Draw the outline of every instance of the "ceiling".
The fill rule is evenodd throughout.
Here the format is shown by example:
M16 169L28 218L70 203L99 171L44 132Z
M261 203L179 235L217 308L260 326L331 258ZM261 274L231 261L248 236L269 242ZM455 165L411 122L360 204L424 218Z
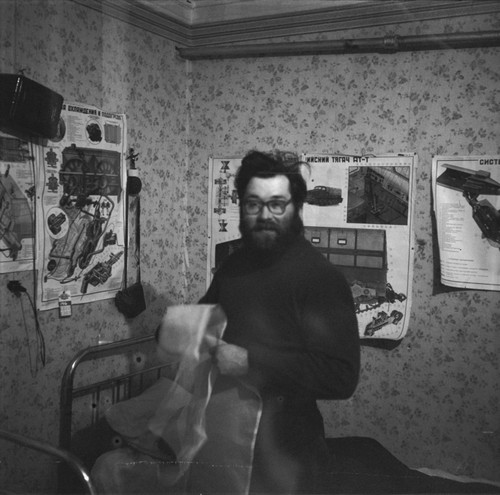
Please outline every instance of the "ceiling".
M231 21L270 16L295 14L303 12L309 12L320 9L361 6L363 4L373 4L375 0L134 0L139 4L160 14L174 18L191 26L207 23Z

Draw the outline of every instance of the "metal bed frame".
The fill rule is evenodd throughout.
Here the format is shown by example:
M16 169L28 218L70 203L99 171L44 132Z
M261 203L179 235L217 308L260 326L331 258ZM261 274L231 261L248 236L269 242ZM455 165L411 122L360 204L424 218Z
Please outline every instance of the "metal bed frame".
M69 363L63 375L60 394L59 450L32 442L30 447L41 450L61 457L67 462L59 464L58 481L58 493L69 493L73 495L85 491L94 494L90 479L89 484L81 485L92 466L78 464L78 457L72 449L73 429L79 432L81 427L75 428L75 399L91 397L91 411L87 411L85 418L91 416L89 424L94 426L104 412L100 410L100 398L101 394L111 398L105 405L123 401L139 394L162 376L172 377L173 363L164 363L150 351L155 344L155 335L148 335L90 347L79 352ZM351 487L350 482L358 484L363 481L371 486L377 482L377 490L383 492L390 482L390 487L401 485L400 493L414 493L414 483L420 483L420 489L428 485L433 491L445 492L441 488L446 485L434 485L432 480L402 464L373 439L362 437L347 437L328 440L332 452L342 452L348 463L357 462L359 466L369 466L366 470L359 473L351 473L352 480L346 478L346 471L332 472L330 484ZM131 352L144 350L148 350L146 362L141 362L141 369L123 372L117 371L115 376L104 379L88 380L82 385L75 386L75 377L82 363L110 356L125 356L129 361ZM478 485L481 489L485 487L490 489L482 491L472 490L477 493L492 492L490 485ZM73 484L75 480L75 470L80 471L77 485ZM9 435L13 441L20 440ZM443 478L437 481L443 483ZM0 438L3 433L0 429ZM83 375L88 378L88 374Z
M87 469L85 468L80 460L70 452L53 446L45 442L43 442L18 434L4 430L0 430L0 438L17 444L29 449L36 450L45 454L50 455L64 461L66 467L70 467L73 472L75 473L82 484L86 489L90 495L96 495L96 491Z
M91 410L87 427L96 425L105 412L101 410L101 400L104 393L110 400L109 405L131 398L138 395L162 376L172 369L172 363L160 363L158 358L151 356L150 348L155 344L155 334L146 336L126 339L114 342L89 347L77 353L66 367L61 383L60 398L59 437L59 448L71 452L74 432L75 400L79 398L91 397ZM140 362L140 369L117 372L115 376L84 384L75 386L75 378L82 363L107 358L126 356L134 352L140 352L145 349L149 351L144 362ZM67 466L61 465L58 475L58 493L74 492ZM127 361L133 365L133 360L128 356ZM85 466L90 470L92 466Z

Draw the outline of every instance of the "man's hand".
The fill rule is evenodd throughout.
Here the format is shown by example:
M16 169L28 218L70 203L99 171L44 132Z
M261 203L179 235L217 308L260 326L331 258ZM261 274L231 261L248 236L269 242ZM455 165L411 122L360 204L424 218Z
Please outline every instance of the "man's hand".
M232 344L223 343L213 349L213 359L219 370L222 375L237 376L242 376L247 374L248 370L248 353L246 349Z

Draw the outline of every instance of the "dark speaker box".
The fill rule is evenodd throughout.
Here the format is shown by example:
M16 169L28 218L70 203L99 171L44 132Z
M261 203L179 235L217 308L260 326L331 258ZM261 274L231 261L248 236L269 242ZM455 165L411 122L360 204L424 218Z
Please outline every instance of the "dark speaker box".
M64 97L40 84L21 75L7 74L0 74L0 127L7 132L11 131L51 139L57 135L58 127Z

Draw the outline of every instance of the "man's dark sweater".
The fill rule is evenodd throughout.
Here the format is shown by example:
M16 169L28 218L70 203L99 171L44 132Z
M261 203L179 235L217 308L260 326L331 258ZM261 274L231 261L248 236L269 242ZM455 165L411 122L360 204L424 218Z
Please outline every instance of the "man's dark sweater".
M321 456L325 455L323 421L316 404L316 399L345 399L353 395L358 379L360 354L357 321L351 292L343 275L303 238L299 237L283 253L266 258L254 254L244 248L232 254L217 272L208 291L200 302L207 304L220 304L227 316L228 324L224 336L225 341L247 349L249 362L248 380L258 388L263 398L263 410L255 448L254 489L272 491L311 491L315 472L321 465ZM277 480L275 474L277 462L284 474ZM287 464L293 472L287 473Z

